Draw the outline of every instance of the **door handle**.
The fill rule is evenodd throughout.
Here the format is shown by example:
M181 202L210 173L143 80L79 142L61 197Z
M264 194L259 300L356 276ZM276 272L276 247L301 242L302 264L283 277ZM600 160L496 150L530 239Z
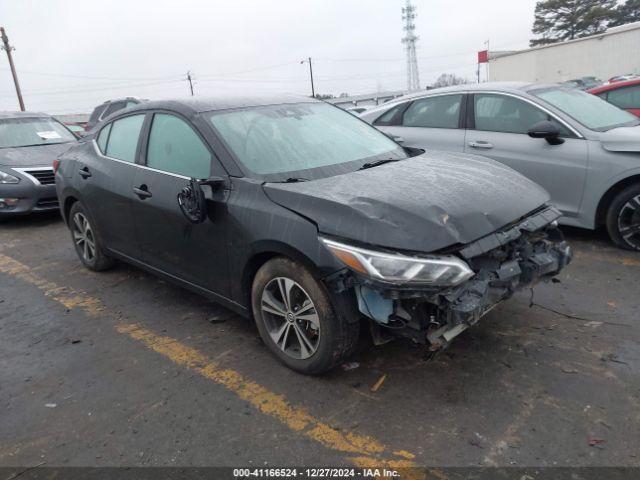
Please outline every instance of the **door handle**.
M494 145L490 143L485 141L472 141L467 144L471 147L478 149L492 149Z
M78 171L79 175L84 179L85 179L92 176L91 172L89 171L87 167L84 167Z
M152 194L148 189L147 185L143 184L138 187L133 187L133 192L142 200L152 197Z

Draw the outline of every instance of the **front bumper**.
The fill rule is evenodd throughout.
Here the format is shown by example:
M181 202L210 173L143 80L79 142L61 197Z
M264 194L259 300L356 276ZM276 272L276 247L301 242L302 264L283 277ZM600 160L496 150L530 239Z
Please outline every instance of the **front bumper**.
M371 319L374 340L380 343L394 336L408 337L419 343L429 344L433 350L444 347L456 336L477 321L501 302L511 297L516 291L531 287L556 275L571 261L572 252L554 222L561 214L552 207L548 207L511 226L457 250L457 254L464 258L475 273L472 278L455 287L445 288L427 287L420 289L404 286L385 284L351 274L346 278L339 278L339 284L343 289L353 287L360 312Z
M20 182L16 184L0 184L0 217L28 214L34 212L40 212L57 210L59 207L55 184L48 184L44 185L24 175L13 171L8 172L20 178ZM1 201L4 199L17 199L17 204L8 206Z

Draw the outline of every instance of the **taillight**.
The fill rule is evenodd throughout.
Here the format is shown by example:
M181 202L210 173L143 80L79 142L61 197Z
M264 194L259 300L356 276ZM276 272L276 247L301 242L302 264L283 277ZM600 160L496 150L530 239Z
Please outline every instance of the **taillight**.
M59 159L55 159L52 164L54 172L55 173L57 172L60 165L60 161Z

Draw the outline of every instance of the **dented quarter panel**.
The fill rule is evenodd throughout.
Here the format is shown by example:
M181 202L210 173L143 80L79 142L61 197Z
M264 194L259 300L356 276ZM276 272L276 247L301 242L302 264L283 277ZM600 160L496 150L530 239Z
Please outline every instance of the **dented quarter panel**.
M369 169L309 182L289 184L267 184L264 189L273 201L316 222L321 233L394 249L429 252L457 244L466 244L486 235L526 215L548 201L550 197L542 188L509 168L491 160L473 155L438 152L429 152L419 156Z

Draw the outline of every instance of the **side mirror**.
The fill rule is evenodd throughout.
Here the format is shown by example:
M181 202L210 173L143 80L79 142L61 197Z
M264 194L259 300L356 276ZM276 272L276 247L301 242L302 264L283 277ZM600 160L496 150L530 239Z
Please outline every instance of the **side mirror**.
M185 217L192 223L197 224L205 221L207 214L207 207L205 195L198 180L191 179L188 185L183 188L177 196L177 200L181 210Z
M225 185L225 180L221 177L213 176L204 180L200 180L197 182L201 185L206 185L210 186L213 190L215 190Z
M545 139L551 145L559 145L564 143L564 139L559 137L560 131L556 124L550 121L541 121L532 126L528 131L528 135L533 138L541 138Z

